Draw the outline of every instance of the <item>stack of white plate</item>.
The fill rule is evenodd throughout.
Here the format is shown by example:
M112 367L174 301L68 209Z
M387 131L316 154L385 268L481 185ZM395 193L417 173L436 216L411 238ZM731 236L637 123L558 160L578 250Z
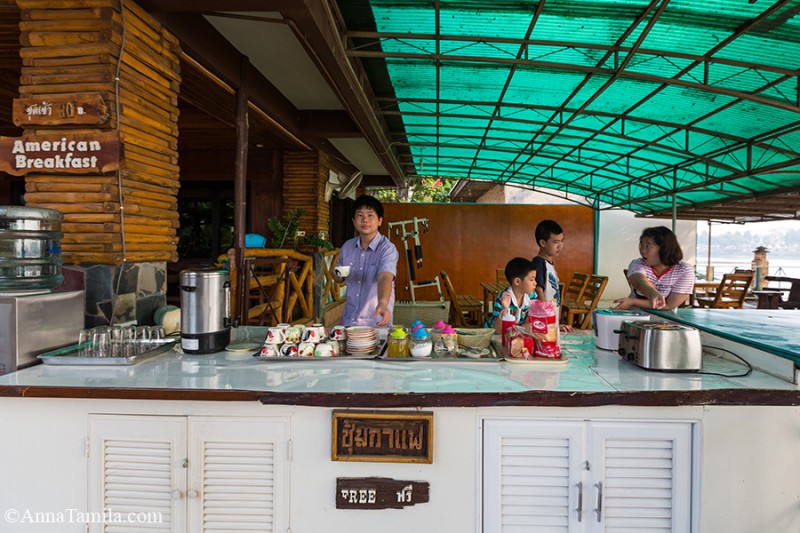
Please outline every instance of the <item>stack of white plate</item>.
M353 326L347 328L347 332L346 351L352 355L365 355L374 353L379 343L378 334L376 328L365 326Z

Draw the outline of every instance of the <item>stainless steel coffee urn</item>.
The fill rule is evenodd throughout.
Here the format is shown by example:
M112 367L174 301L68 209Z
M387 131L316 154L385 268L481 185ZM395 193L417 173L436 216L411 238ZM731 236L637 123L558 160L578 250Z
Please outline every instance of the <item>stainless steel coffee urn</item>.
M181 347L186 354L206 354L223 350L230 343L230 284L228 272L214 269L181 270L180 277L181 303Z

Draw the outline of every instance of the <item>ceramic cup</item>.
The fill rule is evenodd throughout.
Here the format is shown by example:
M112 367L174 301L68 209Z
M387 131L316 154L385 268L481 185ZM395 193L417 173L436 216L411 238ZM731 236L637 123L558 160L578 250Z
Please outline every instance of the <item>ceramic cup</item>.
M346 340L347 336L346 331L346 327L339 325L333 327L331 331L331 338L335 340L340 341Z
M320 341L319 332L314 328L309 327L303 330L302 338L303 342L312 342L316 344Z
M272 344L279 344L283 343L286 339L286 331L284 328L276 327L272 327L268 329L266 338L266 342Z
M329 338L329 334L327 330L322 323L316 323L311 326L315 328L316 328L319 334L320 340L325 340Z
M340 265L335 267L334 272L337 276L344 278L348 276L350 272L350 266L348 265Z
M292 343L284 343L280 348L280 355L284 357L297 357L298 353L298 349L296 344Z
M299 357L310 357L314 356L315 344L310 342L301 342L298 347L298 353Z
M303 327L299 326L294 326L285 330L285 338L287 342L297 343L301 341Z
M314 355L316 357L334 357L334 347L329 343L320 343L315 346Z
M265 343L262 348L260 354L261 357L277 357L279 353L277 344Z
M287 323L280 323L275 327L282 329L287 329L291 327L291 324Z

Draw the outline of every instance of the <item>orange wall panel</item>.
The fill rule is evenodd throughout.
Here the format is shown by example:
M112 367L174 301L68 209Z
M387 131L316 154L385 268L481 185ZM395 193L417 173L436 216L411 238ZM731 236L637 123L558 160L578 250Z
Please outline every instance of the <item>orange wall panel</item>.
M386 204L381 232L389 236L400 254L396 287L397 300L410 300L411 294L407 289L408 269L401 236L387 230L389 223L416 218L428 218L428 233L419 232L423 251L423 267L416 270L416 282L430 280L443 269L451 276L456 292L482 298L481 281L495 281L495 269L504 268L509 259L519 256L531 259L538 253L538 247L535 242L534 230L540 220L554 219L565 229L565 247L555 262L561 281L568 281L574 271L591 273L593 269L594 245L594 212L589 207L566 205L453 204ZM417 301L436 300L435 289L423 288L416 290ZM413 251L413 239L408 239L409 246ZM412 225L408 224L405 229L413 231Z

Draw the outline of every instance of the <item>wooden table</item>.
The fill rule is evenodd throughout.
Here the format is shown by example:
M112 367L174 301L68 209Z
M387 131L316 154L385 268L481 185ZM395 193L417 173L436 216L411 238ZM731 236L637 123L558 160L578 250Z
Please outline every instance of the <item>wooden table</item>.
M483 305L484 323L491 316L493 309L493 303L499 293L509 287L508 282L481 282L481 286L483 289Z

